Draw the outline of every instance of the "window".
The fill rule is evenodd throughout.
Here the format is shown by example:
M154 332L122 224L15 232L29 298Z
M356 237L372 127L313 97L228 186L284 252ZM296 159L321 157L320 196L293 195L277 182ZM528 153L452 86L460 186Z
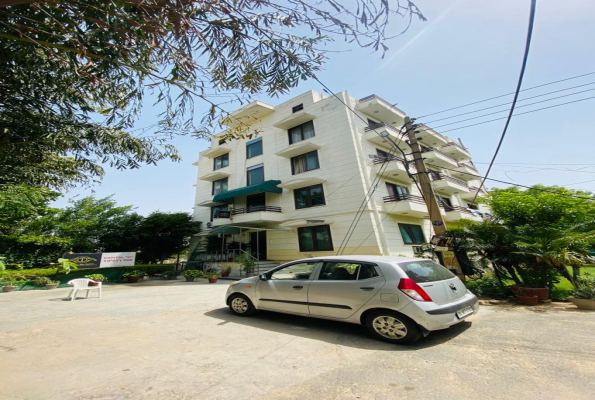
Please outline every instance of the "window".
M400 268L405 272L408 277L417 283L433 282L451 279L455 276L446 268L432 261L429 260L425 261L414 261L399 264Z
M475 204L467 203L467 208L474 210L479 210L478 206Z
M229 153L228 153L214 159L214 168L212 169L217 170L226 167L229 165Z
M303 103L298 105L297 105L292 108L292 113L295 113L300 111L303 110L304 106L303 108Z
M368 279L379 276L373 264L346 263L344 262L326 262L322 268L319 276L319 280L361 280Z
M316 150L311 152L298 156L291 158L292 173L293 175L298 174L312 170L320 168L317 151Z
M289 144L300 142L307 139L315 136L313 121L310 121L300 125L292 128L288 130L289 136Z
M409 191L407 187L395 184L390 183L386 183L387 189L390 196L394 196L400 199L408 199Z
M444 207L445 211L453 211L454 209L451 201L449 198L436 195L436 198L438 202L439 206L440 206Z
M217 206L211 207L211 220L212 222L214 218L229 218L229 212L228 207L227 205L223 205L221 206Z
M321 205L325 205L325 201L323 189L322 184L312 186L298 189L294 190L295 205L296 209L306 208Z
M328 225L321 225L319 226L298 228L298 237L300 252L319 251L332 251L333 249L330 228Z
M270 277L271 280L308 280L317 262L308 262L306 263L301 263L293 264L273 272Z
M263 164L260 164L255 166L247 168L247 185L249 186L264 182L264 169Z
M262 139L263 138L259 138L257 139L256 139L246 143L246 151L247 156L246 156L248 159L259 155L263 154Z
M212 193L214 195L224 192L228 191L228 178L223 178L225 179L218 180L213 182L213 186Z
M420 225L398 224L405 245L406 244L421 244L425 243L425 238L422 229Z

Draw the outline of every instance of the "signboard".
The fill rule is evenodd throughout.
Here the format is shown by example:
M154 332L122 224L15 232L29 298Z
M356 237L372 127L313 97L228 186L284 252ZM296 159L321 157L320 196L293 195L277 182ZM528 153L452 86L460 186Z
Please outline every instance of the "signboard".
M64 254L62 258L64 258L75 263L79 269L99 268L101 261L102 253L75 253L73 254Z
M136 252L116 252L112 253L102 253L99 268L121 267L130 266L134 266L135 262Z

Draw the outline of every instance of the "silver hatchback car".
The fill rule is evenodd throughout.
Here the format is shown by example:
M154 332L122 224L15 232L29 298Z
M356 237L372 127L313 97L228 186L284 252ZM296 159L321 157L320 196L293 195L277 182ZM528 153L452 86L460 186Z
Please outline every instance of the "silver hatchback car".
M231 283L226 295L226 302L234 314L242 316L252 315L256 310L273 311L366 325L369 331L378 339L393 343L413 343L431 331L447 328L478 312L478 298L467 290L462 281L441 265L427 259L377 256L335 256L303 259L284 264L258 276L247 278Z

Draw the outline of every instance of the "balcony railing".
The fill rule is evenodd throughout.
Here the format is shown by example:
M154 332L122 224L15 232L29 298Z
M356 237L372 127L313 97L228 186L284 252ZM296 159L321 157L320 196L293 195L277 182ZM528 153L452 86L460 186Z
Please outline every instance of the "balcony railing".
M464 187L467 188L468 186L465 182L455 178L442 174L433 173L432 175L431 173L432 180L436 181L437 180L445 180L450 182Z
M453 146L462 151L469 153L468 150L457 143L455 142L450 142L446 144L440 147L442 148L453 147Z
M375 99L376 99L384 103L388 107L393 109L401 113L402 114L406 115L406 113L397 107L394 106L394 105L378 96L373 94L360 99L359 101L360 103Z
M455 163L458 164L457 160L450 156L435 148L422 147L421 153L432 152L434 152L439 155L450 160Z
M385 123L373 123L375 124L370 124L364 129L365 131L366 132L377 129L384 128L388 130L392 131L398 136L404 136L399 139L403 139L405 135L405 131L403 131L389 124Z
M393 156L385 157L381 156L377 156L373 159L373 163L376 164L382 164L387 162L396 161L400 162L404 164L405 162L405 160L397 156Z
M442 205L444 208L446 212L455 212L453 211L463 212L469 214L474 215L474 213L468 209L460 206L456 206Z
M243 208L239 208L231 210L231 216L235 215L251 213L256 212L273 212L280 213L282 212L281 207L271 206L251 206Z
M426 205L425 204L423 197L409 194L401 194L397 195L385 196L383 199L385 203L392 202L405 201L409 201Z
M469 190L473 192L473 191L477 191L482 194L487 194L487 193L484 189L476 187L469 187Z

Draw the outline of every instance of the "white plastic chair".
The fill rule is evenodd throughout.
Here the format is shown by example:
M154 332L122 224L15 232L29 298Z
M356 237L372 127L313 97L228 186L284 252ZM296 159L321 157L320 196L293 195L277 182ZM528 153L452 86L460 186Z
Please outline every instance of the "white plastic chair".
M89 295L89 291L94 290L98 290L98 294L99 294L98 298L101 298L102 288L102 282L97 282L99 284L96 286L89 286L89 282L95 282L95 281L85 278L78 278L80 279L75 279L68 282L69 285L73 285L73 288L70 293L69 296L72 302L76 297L76 293L80 290L87 290L86 296L88 299Z

